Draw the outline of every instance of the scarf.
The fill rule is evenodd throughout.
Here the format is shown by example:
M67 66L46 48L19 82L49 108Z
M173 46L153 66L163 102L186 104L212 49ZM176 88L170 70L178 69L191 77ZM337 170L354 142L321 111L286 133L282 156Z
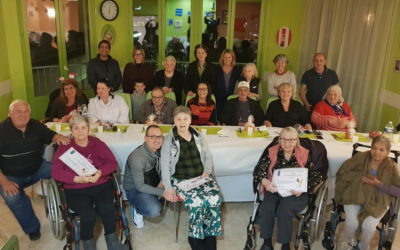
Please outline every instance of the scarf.
M330 104L325 98L325 102L334 110L336 115L340 116L340 112L341 113L345 116L348 117L349 115L342 107L342 105L343 101L339 101L339 103L335 105L336 104Z

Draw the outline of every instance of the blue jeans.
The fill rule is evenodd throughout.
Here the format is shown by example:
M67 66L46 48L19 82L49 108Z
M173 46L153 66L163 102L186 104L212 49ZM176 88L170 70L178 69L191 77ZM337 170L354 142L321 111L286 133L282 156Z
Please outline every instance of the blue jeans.
M161 206L160 202L155 195L151 194L143 193L140 192L134 188L132 189L126 190L126 194L127 198L132 206L136 209L138 213L142 214L144 216L151 217L155 217L160 215L160 210Z
M19 187L19 191L17 195L4 195L2 187L0 185L0 194L9 208L13 213L16 218L20 224L23 230L27 234L32 233L40 229L40 223L33 210L31 202L28 196L25 194L24 189L25 188L32 185L41 179L50 179L51 175L51 163L49 162L43 161L42 165L36 172L36 173L30 176L21 177L7 176L8 180L16 183Z

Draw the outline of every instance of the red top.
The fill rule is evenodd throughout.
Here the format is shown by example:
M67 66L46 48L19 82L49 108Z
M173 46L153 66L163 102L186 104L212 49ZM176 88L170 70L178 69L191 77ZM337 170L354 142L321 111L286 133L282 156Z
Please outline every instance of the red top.
M73 189L84 188L94 186L105 183L109 180L112 173L116 171L118 164L112 152L104 142L99 139L95 137L89 136L89 142L86 147L82 147L76 144L74 139L72 139L70 144L66 145L59 145L53 159L52 170L52 177L56 180L64 183L64 188L69 189ZM102 175L96 183L73 183L73 178L78 175L70 168L59 159L62 154L71 147L73 147L81 154L93 164L96 168L102 172Z
M195 125L214 125L215 123L215 113L214 115L215 110L215 106L214 104L206 106L208 105L205 103L195 102L193 98L188 101L188 107L191 109L192 113L192 124Z
M341 107L347 114L347 116L340 112L336 113L334 109L330 105L324 101L321 101L315 105L311 117L311 121L316 128L320 130L347 131L348 122L355 119L350 108L346 102L343 102Z

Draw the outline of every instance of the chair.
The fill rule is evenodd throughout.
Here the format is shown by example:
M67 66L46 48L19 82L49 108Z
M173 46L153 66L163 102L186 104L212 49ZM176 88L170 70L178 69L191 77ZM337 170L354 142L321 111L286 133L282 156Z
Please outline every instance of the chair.
M21 249L19 247L19 241L17 236L13 235L12 235L3 246L0 247L0 250L17 250Z
M271 102L280 99L277 97L272 97L268 98L268 101L267 102L265 111L267 111L269 106Z
M186 96L186 99L184 104L186 104L183 106L187 106L189 100L195 97L196 95L196 94L193 96ZM211 98L214 102L216 105L216 99L214 93L213 95L212 93Z
M303 240L304 249L310 249L313 242L319 240L323 225L328 194L328 189L325 180L317 185L310 193L307 207L302 211L294 216L299 220L298 230L296 234L296 239L294 245L294 249L299 249L300 241ZM309 150L309 160L313 163L315 168L319 169L324 176L327 176L328 167L327 152L325 147L321 142L307 139L308 138L300 138L300 144ZM253 182L253 189L255 193L254 208L249 224L247 227L247 238L244 250L252 250L256 248L256 238L254 225L258 212L259 206L263 199L259 193L260 183ZM278 143L279 137L275 137L273 141L268 146L266 150L270 147Z
M380 222L376 228L379 233L378 249L391 249L392 244L394 240L397 229L397 222L400 217L400 198L395 198L390 205L389 209L383 217ZM326 222L324 233L324 238L322 244L326 249L331 250L335 249L335 236L337 227L339 223L345 221L344 212L344 208L342 204L338 204L334 198L332 201L333 207L330 213L330 220ZM360 148L371 148L371 146L358 143L354 143L353 146L352 156L358 153ZM398 164L398 158L400 155L400 151L391 150L391 158Z
M63 249L71 249L75 242L75 245L75 249L79 249L79 244L76 244L79 240L79 226L80 222L77 214L75 212L68 208L63 190L62 183L57 182L51 178L47 186L46 208L46 214L49 220L53 234L57 239L61 240L66 236L66 243ZM121 229L121 234L120 238L124 243L124 244L129 246L129 249L132 249L128 221L123 210L122 197L122 192L119 183L115 174L112 174L112 182L115 193L114 201L116 210L117 217L119 221L118 225Z
M170 92L166 94L165 93L165 97L175 101L176 103L176 96L174 92ZM152 98L151 94L152 92L153 91L148 91L150 92L147 92L146 96L146 100L148 100Z
M119 92L115 92L115 94L121 96L125 101L129 108L129 120L132 121L133 119L132 102L130 94L126 93Z

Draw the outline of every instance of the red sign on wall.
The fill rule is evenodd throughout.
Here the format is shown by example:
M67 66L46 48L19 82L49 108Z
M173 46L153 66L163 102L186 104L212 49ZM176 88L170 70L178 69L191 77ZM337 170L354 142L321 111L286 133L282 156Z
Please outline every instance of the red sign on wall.
M279 47L284 48L288 47L290 45L292 38L292 34L289 28L287 27L281 27L278 31L276 35L276 41Z

